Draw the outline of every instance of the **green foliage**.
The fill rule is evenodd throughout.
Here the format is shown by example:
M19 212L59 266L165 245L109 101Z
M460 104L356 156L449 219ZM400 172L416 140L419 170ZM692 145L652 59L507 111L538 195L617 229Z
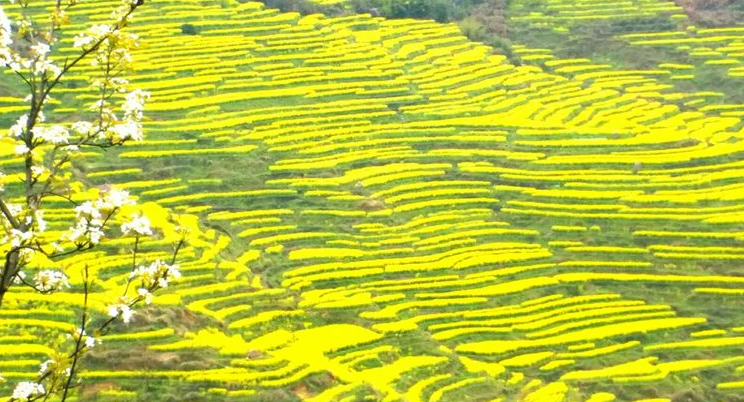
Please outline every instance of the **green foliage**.
M431 19L441 22L455 21L463 18L468 15L474 7L485 2L487 0L465 0L461 1L453 0L352 0L351 3L353 11L357 13L370 13L374 15L380 15L389 18L408 18Z
M199 33L197 28L194 25L190 24L184 24L181 26L181 30L182 34L189 35L196 35Z
M585 38L607 37L637 32L654 32L671 31L676 29L676 25L666 16L658 16L623 18L612 19L604 21L590 21L583 23L574 25L572 29L572 35ZM586 45L590 46L591 42Z
M488 33L485 26L473 16L469 16L459 22L458 24L464 35L468 37L469 39L482 42L486 41L488 37Z
M280 10L283 12L298 12L305 15L310 14L320 13L332 16L336 16L344 14L344 8L340 5L321 5L308 0L263 0L263 3L269 8L275 8ZM242 0L237 0L240 2L247 2Z
M508 57L511 63L521 66L521 61L517 55L512 51L512 43L508 36L509 32L506 21L506 16L507 2L503 0L492 0L472 8L469 15L459 20L458 24L464 35L470 40L483 43L492 47L499 53Z

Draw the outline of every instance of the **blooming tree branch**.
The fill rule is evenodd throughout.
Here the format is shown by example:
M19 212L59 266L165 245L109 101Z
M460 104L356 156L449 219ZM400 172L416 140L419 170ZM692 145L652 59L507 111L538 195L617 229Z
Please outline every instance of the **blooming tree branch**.
M112 12L113 23L95 25L74 38L74 46L80 50L79 55L59 66L49 57L66 20L63 13L76 4L76 0L69 0L64 6L58 1L48 29L35 26L32 19L22 13L15 33L10 20L0 7L0 65L14 71L28 87L29 112L19 117L6 134L0 134L0 140L12 143L15 152L23 161L23 202L15 203L4 192L0 192L0 227L6 234L0 238L0 252L6 252L5 263L0 271L0 307L9 288L20 279L21 270L33 257L34 253L41 253L51 258L71 253L64 249L65 244L75 252L86 250L98 244L105 235L105 225L119 207L132 203L126 192L111 190L96 201L89 201L75 207L77 221L62 238L50 242L44 234L46 225L43 219L43 200L53 196L71 200L68 178L62 172L85 146L104 148L122 144L130 140L138 141L143 138L141 121L144 103L149 95L144 91L136 90L126 93L127 80L120 76L127 71L131 60L129 50L137 45L137 37L121 31L140 3L136 1L126 0ZM100 98L89 107L90 111L95 113L92 121L78 121L71 124L47 124L44 112L52 91L64 76L89 55L93 66L101 67L102 75L92 80L91 86L100 91ZM23 55L14 44L19 41L30 42L29 50ZM114 94L125 94L124 101L117 105L114 101ZM28 2L20 2L21 10L26 10Z
M76 196L76 188L71 181L70 166L85 148L107 148L143 139L143 109L149 93L136 89L130 90L124 75L130 70L132 59L130 50L138 45L138 37L123 31L136 9L144 3L140 0L124 0L111 12L111 23L93 25L73 38L73 46L78 52L60 63L60 57L52 57L68 23L67 12L77 4L77 0L57 0L47 24L42 26L30 15L29 0L19 0L20 16L12 22L0 6L0 68L10 69L27 90L28 111L17 118L9 129L0 131L0 143L10 145L20 165L12 164L10 170L0 174L0 258L0 307L12 286L26 286L43 295L63 290L82 292L84 300L79 322L70 333L68 344L60 346L55 355L43 363L35 381L24 381L15 386L11 401L61 400L66 401L78 381L76 375L85 352L99 344L101 338L116 321L130 322L135 314L134 307L139 304L151 304L154 293L181 276L176 259L189 234L184 230L174 246L170 264L161 260L144 263L138 262L138 252L143 238L157 235L144 215L136 214L116 228L112 227L118 212L136 203L126 191L108 188L93 199ZM55 264L62 258L94 248L117 232L124 236L134 236L131 272L120 296L109 304L99 318L88 306L94 278L90 278L88 268L84 269L82 284L73 284L62 266L42 269L34 262L40 259ZM49 119L45 114L54 90L64 78L85 60L99 71L90 80L90 87L97 94L96 101L87 106L85 119L63 122L59 118ZM44 218L49 197L66 201L74 216L68 229L60 233L47 231L47 224ZM4 186L8 177L20 177L20 186Z
M94 320L88 306L91 282L87 265L83 271L83 288L84 302L79 326L74 327L68 337L73 342L72 350L66 353L58 352L55 358L44 361L41 365L36 380L18 383L9 402L27 402L47 399L50 395L60 395L60 401L66 401L77 382L76 375L79 369L79 362L86 352L101 344L101 337L107 333L113 323L121 319L127 325L134 315L134 307L141 303L150 304L152 300L152 294L158 290L167 287L171 281L180 278L180 269L175 263L180 249L187 239L183 237L175 244L170 265L158 260L147 266L142 265L133 270L128 279L124 294L108 308L108 316L96 326L91 326ZM140 285L135 295L128 295L129 285L136 282Z

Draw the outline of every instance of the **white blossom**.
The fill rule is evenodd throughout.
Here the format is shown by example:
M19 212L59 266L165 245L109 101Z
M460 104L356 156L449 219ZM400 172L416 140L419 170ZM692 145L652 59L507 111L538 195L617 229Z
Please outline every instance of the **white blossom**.
M43 210L37 210L35 213L35 220L38 232L42 232L46 231L47 225L47 221L43 218L44 212Z
M15 146L14 151L17 155L23 155L27 154L30 150L26 145L27 144L19 144Z
M103 117L112 120L117 120L116 116L111 109L107 107L108 103L103 99L99 99L94 102L88 106L88 109L97 113L101 113Z
M30 72L36 76L48 76L55 77L61 74L61 69L47 57L51 50L49 44L42 42L37 42L36 44L30 47L30 53L36 57L31 61L21 60L21 65L25 68L33 67ZM39 117L39 121L43 121L43 119Z
M144 298L146 304L148 305L152 303L152 299L153 297L152 293L148 290L144 288L140 288L136 291L140 297Z
M85 48L90 45L96 43L111 32L111 28L107 25L97 24L92 26L88 29L86 33L81 34L77 35L74 39L73 46L79 48Z
M126 92L125 86L130 82L128 80L120 77L107 77L107 79L96 79L91 82L90 85L95 88L100 89L104 89L122 93Z
M108 307L108 315L113 318L119 317L121 315L122 319L125 324L129 324L134 313L129 306L126 300L122 299L116 304L112 305Z
M8 231L9 235L0 240L0 244L5 244L10 243L13 248L16 248L20 246L25 244L34 237L33 231L23 231L13 228Z
M11 34L12 34L11 26L11 22L7 16L4 12L2 6L0 6L0 46L5 45L10 45L12 42Z
M41 42L38 42L38 43L30 48L31 52L35 55L40 58L45 58L49 53L51 49L49 45L45 43Z
M75 326L73 334L68 334L67 337L74 340L81 339L84 345L89 348L93 348L97 345L101 344L101 340L97 338L88 335L84 329L81 334L80 328L76 327Z
M35 397L43 396L46 392L44 386L40 384L33 382L21 382L16 385L12 395L12 399L19 400L28 400Z
M24 60L20 62L12 59L12 56L9 56L7 63L8 66L12 71L17 72L21 70L21 67L28 68L30 65L30 61L26 60Z
M69 377L71 373L71 367L65 367L55 360L49 359L41 363L40 368L38 372L38 376L42 376L50 374L55 372L64 375L65 377ZM68 338L72 338L70 334L67 334Z
M85 346L89 348L93 348L95 345L100 343L100 341L96 338L88 336L84 339L84 342Z
M12 37L11 22L7 16L4 12L2 6L0 6L0 65L6 65L11 63L13 59L10 46L13 41Z
M178 265L170 265L160 260L157 260L149 265L141 265L130 273L130 280L140 280L143 288L164 288L168 286L170 280L175 279L179 279L181 275Z
M35 177L39 177L48 172L48 171L49 170L42 166L33 165L30 169L31 169L32 175Z
M95 201L87 201L76 207L76 224L68 229L63 238L77 244L84 244L88 243L92 245L98 244L105 236L103 225L106 219L104 215L104 211L110 214L117 208L135 203L130 197L128 192L120 190L113 189L103 194L102 197Z
M110 189L104 196L101 202L102 204L102 209L110 209L119 208L126 205L134 205L134 200L132 199L127 191L114 189Z
M123 234L135 233L135 235L146 236L151 236L153 233L151 228L149 219L143 215L132 214L132 220L121 225L121 230Z
M95 132L96 128L92 123L85 121L79 121L72 124L71 130L76 133L83 136L87 136L91 135Z
M36 138L43 140L44 142L51 143L56 145L67 144L70 138L69 131L65 127L58 125L48 127L33 127L32 132Z
M114 77L110 78L109 83L112 88L117 90L118 92L122 93L126 91L125 87L129 82L129 80L119 77Z
M18 253L19 259L21 265L28 263L34 256L36 252L35 250L30 248L25 247L20 249L19 249Z
M61 74L61 69L55 64L49 60L44 58L40 58L34 64L34 68L32 71L33 75L40 76L46 75L52 77L56 77Z
M50 359L41 363L40 368L38 375L41 376L45 374L50 371L50 366L54 366L57 362L54 360Z
M44 270L39 272L34 276L34 280L36 283L35 287L42 292L49 292L69 287L68 278L62 272L50 270Z
M124 118L129 120L142 121L142 112L144 108L145 101L150 97L150 93L139 89L131 92L126 95L125 100L121 107L125 114Z
M92 201L87 201L80 205L75 208L77 215L85 215L90 216L97 219L101 217L101 213Z
M115 125L109 129L112 139L116 142L123 142L127 140L142 141L144 137L142 132L142 128L140 124L134 121L129 120L119 124Z
M27 126L28 120L28 115L23 115L19 117L14 125L10 127L9 132L9 137L20 138Z
M88 242L91 244L99 244L102 238L106 235L99 226L92 225L89 221L84 219L79 221L81 223L71 229L67 238L74 243L83 243Z
M16 274L16 276L14 279L14 284L20 284L24 281L26 277L26 273L22 271L19 270Z
M92 201L87 201L75 208L77 218L75 226L69 228L68 232L65 233L64 238L76 244L83 244L88 243L97 245L104 236L103 229L103 215L97 206Z

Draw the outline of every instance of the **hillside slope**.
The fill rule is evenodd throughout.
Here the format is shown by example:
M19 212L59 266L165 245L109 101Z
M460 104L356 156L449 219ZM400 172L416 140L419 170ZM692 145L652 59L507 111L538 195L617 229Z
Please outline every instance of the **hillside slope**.
M78 178L89 187L114 183L161 207L201 221L182 280L149 314L124 329L130 335L109 339L92 358L81 400L259 400L550 401L737 401L744 385L744 329L742 325L744 213L744 135L740 105L716 105L719 93L679 91L667 82L678 74L674 65L651 70L622 70L585 59L559 59L548 50L516 45L522 58L535 61L518 67L488 47L468 41L456 26L416 20L387 20L364 15L339 18L278 12L253 2L157 1L142 9L131 28L142 36L133 83L149 92L147 142L88 157ZM74 317L51 314L45 306L19 292L11 296L16 308L0 316L3 375L12 380L31 377L46 352L42 340ZM55 112L76 113L85 77L70 80ZM96 259L111 284L121 282L125 255ZM104 2L90 1L76 7L76 18L105 20ZM15 119L20 101L2 98L0 119ZM147 364L125 358L130 350L140 350ZM80 300L59 298L54 303L75 308ZM183 34L185 22L196 34Z

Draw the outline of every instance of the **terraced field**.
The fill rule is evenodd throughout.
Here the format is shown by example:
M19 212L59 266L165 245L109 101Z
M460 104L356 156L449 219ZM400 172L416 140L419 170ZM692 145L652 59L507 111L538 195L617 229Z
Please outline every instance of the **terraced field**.
M79 400L114 401L166 400L453 401L740 401L744 385L744 269L744 160L743 105L720 103L722 93L711 91L682 92L671 82L706 64L725 66L730 77L739 77L743 58L735 55L741 29L631 34L618 38L636 46L690 46L689 65L665 64L651 70L627 70L589 59L561 59L552 50L517 44L514 49L525 63L517 66L485 45L468 41L456 26L421 20L389 20L362 15L334 18L273 11L256 2L156 0L142 8L130 29L142 36L133 83L151 92L145 142L87 156L77 176L91 191L112 183L137 195L167 237L174 229L163 217L172 210L194 231L192 245L181 255L183 279L160 297L146 315L108 337L90 358ZM16 289L0 313L0 373L11 381L34 378L50 337L69 330L82 296L74 289L66 294L39 296ZM668 14L678 25L687 23L681 10L670 2L628 1L626 6L595 2L571 10L565 2L514 1L515 11L541 2L547 11L522 18L532 24L551 24L570 34L571 18L593 18L600 6L603 18ZM89 263L101 279L98 298L125 279L129 257L124 239L97 250L93 258L60 261L70 273ZM84 94L85 75L69 79L54 109L59 114L72 113L91 96ZM105 1L88 1L74 8L75 20L105 21ZM0 97L0 121L8 126L26 106L11 94ZM0 147L0 167L9 172L22 161ZM715 58L697 58L700 47L716 42ZM194 25L196 35L182 34L183 23ZM0 395L10 394L9 384L0 385ZM71 38L60 45L70 55Z

